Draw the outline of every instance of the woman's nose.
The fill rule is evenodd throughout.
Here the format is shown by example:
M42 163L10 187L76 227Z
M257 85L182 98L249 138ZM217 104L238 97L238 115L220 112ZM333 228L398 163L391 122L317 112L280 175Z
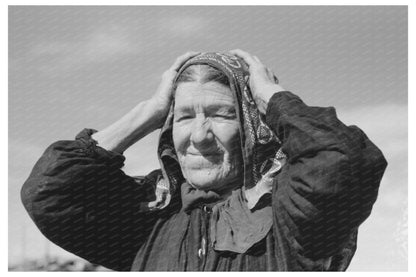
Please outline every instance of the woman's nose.
M211 125L208 119L203 115L197 115L193 122L192 131L190 139L194 146L197 147L201 147L208 146L214 139L214 135L212 132Z

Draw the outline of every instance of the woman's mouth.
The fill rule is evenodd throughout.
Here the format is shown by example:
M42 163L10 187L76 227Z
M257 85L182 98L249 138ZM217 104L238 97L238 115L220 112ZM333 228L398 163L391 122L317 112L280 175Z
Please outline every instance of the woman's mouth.
M205 165L211 164L209 165L217 164L221 164L223 160L223 152L217 152L219 151L211 152L213 151L208 152L192 151L187 151L185 156L187 157L188 161L189 162L194 165L200 165L207 164Z

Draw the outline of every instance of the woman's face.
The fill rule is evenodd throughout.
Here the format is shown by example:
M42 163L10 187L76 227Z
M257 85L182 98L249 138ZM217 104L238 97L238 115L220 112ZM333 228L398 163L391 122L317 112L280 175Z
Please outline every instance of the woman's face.
M173 130L173 140L183 174L186 180L196 188L203 190L214 190L219 192L231 189L237 184L241 184L243 163L240 144L239 127L235 109L235 103L230 88L216 82L210 82L203 84L196 82L185 82L179 84L176 91L175 100Z

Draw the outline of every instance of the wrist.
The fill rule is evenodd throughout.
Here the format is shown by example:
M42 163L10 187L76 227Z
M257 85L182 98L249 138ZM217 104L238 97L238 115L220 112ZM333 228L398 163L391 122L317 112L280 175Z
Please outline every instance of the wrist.
M259 94L257 94L256 101L259 111L263 114L265 114L267 109L268 104L270 100L274 94L279 92L284 91L283 87L277 84L272 84L274 85L268 86L263 88Z
M126 149L146 135L160 127L163 123L164 119L153 101L148 100L140 103L120 119L103 130L94 134L93 137L98 143L98 145L105 149L119 153L123 153Z
M148 110L153 122L155 122L156 129L162 127L165 121L170 107L163 104L165 102L153 97L146 101L147 110Z
M261 92L260 97L263 102L268 103L270 99L271 99L274 94L285 90L283 87L278 84L274 84L268 87L267 87Z

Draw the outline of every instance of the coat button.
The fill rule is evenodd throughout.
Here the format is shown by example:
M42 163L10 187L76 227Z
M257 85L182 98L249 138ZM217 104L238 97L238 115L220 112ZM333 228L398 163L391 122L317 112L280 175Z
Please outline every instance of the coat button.
M201 247L198 251L198 257L202 259L204 255L205 256L206 254L206 250L207 246L206 243L206 239L204 238L203 237L201 243Z
M210 210L212 209L204 205L203 207L203 211L206 213L210 214L212 210Z

